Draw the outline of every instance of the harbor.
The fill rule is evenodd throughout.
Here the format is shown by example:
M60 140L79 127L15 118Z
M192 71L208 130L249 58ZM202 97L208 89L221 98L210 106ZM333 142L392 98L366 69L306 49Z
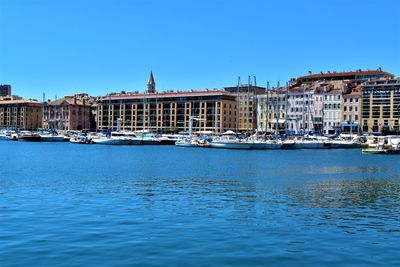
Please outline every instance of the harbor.
M400 154L400 136L395 135L389 136L365 136L349 135L329 137L325 136L306 135L302 136L280 136L255 133L251 135L239 134L232 131L228 131L219 135L202 135L193 133L191 128L188 134L156 134L144 132L124 132L120 131L100 133L92 132L67 132L58 134L56 131L39 131L33 132L25 131L21 132L9 130L0 131L0 140L7 141L46 142L70 142L76 144L85 144L123 146L134 145L172 145L185 148L209 148L251 150L302 149L362 149L362 153L371 154Z
M54 266L62 262L67 266L90 265L122 265L126 263L140 265L145 261L147 265L191 265L195 260L198 266L211 262L220 266L231 266L232 261L245 261L247 266L254 262L258 265L295 266L300 260L310 266L340 265L345 261L346 265L397 266L400 232L398 217L400 186L398 156L360 154L360 149L270 150L187 149L174 146L126 145L122 146L90 145L77 145L70 142L20 142L0 141L0 150L8 152L0 154L1 170L0 188L1 204L0 236L2 265L26 266L38 261L41 265ZM180 257L170 256L179 251ZM108 257L111 250L113 257Z

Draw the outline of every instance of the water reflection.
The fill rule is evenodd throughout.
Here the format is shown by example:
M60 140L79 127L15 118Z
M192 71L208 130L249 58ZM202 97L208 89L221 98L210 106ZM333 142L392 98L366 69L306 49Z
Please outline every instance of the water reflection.
M361 231L367 228L376 229L376 230L397 232L400 228L399 222L400 202L400 183L394 181L382 179L364 179L362 180L343 180L327 181L311 184L300 189L292 189L288 191L290 212L295 220L298 217L309 224L312 224L320 226L329 225L345 229L349 233L356 233L353 231Z

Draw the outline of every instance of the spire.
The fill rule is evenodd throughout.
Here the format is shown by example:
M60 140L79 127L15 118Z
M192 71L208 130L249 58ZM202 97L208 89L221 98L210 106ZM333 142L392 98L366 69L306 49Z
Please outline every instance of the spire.
M156 85L153 75L152 70L150 73L149 79L147 83L147 86L146 93L156 93Z

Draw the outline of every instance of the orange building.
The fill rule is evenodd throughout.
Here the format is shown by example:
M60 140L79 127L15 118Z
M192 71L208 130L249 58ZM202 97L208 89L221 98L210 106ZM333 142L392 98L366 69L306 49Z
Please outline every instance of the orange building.
M23 130L34 130L42 127L42 105L38 101L32 100L28 100L19 99L15 100L8 100L0 101L0 127L11 128Z
M67 96L61 99L52 102L48 101L49 102L44 103L43 120L43 127L48 129L61 130L81 130L90 128L91 112L91 108L89 102L90 97L84 93L80 95L75 95Z

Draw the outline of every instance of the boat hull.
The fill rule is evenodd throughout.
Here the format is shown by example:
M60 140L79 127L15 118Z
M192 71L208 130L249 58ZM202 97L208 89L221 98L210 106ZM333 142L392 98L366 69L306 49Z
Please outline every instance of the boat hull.
M281 148L283 144L281 143L253 143L251 147L253 149L265 150L270 149L279 149Z
M128 145L130 144L130 140L126 139L127 140L115 139L93 139L92 142L93 144L110 145Z
M252 148L252 144L250 143L234 143L216 142L211 142L210 141L209 146L213 148L230 149L250 149Z
M62 136L41 136L41 141L46 142L64 142L64 137Z
M299 143L301 142L297 143L297 141L294 145L294 148L297 149L320 149L327 148L324 145L324 143L311 143L313 142L307 143Z
M27 142L39 142L41 141L41 137L39 136L21 136L23 137L18 137L18 141Z

